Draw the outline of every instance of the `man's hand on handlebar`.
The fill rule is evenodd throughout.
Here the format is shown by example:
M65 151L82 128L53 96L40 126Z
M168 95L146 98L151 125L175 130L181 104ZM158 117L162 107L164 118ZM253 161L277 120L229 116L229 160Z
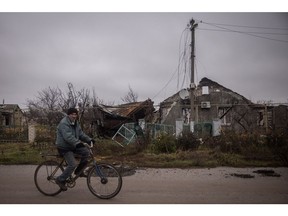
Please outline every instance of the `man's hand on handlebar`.
M90 142L90 143L91 144L87 143L88 147L87 145L88 148L93 148L94 144L95 144L95 140L93 138Z

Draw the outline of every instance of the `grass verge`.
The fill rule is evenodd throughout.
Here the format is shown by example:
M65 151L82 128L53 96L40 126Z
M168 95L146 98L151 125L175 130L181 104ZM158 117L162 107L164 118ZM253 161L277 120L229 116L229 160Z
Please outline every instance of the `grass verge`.
M284 165L279 161L272 158L263 158L265 159L247 157L237 154L227 153L207 148L199 148L198 150L188 151L179 151L168 154L164 153L156 154L146 150L139 151L138 146L130 145L124 148L111 141L107 142L101 141L97 143L95 151L97 152L96 157L101 161L109 162L113 164L122 164L127 166L136 167L170 168L210 167L224 166L241 167L246 167L250 166L259 167L266 167L271 166L275 167ZM41 147L26 143L2 143L0 146L0 164L4 165L19 164L39 164L43 159L40 154L42 151L51 152L52 149L56 150L54 146L41 145Z

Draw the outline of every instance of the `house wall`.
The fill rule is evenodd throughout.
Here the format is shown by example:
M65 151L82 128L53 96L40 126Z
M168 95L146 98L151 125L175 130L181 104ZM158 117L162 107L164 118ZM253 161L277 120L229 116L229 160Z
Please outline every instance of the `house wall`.
M204 77L199 83L196 90L194 91L196 100L195 101L195 119L193 119L194 123L199 127L199 125L210 125L213 121L219 123L221 120L221 131L232 130L236 132L255 132L266 133L274 129L283 129L288 132L288 106L283 105L276 107L263 104L255 104L241 95L209 79ZM177 120L182 119L184 123L185 129L191 120L190 117L190 94L189 89L184 89L179 92L164 100L160 105L159 111L157 115L157 123L166 124L175 126ZM204 102L208 103L211 105L205 108L200 105Z
M279 130L279 129L288 131L288 107L283 105L281 105L279 106L274 108L273 111L273 121L274 129Z
M211 123L221 117L221 125L223 130L232 130L240 132L248 132L258 127L257 123L258 111L253 109L254 108L249 105L253 104L250 101L238 94L223 88L210 87L205 87L205 94L202 94L202 89L201 87L196 91L195 112L196 113L195 118L196 123ZM183 119L186 124L188 124L190 120L190 99L182 99L175 94L168 100L161 103L160 110L160 118L162 124L166 124L175 125L177 119ZM211 105L205 108L200 104L203 102L209 102Z
M17 126L21 126L23 125L24 117L22 112L20 108L18 106L15 110L13 118L14 118L14 125Z
M177 101L167 104L161 108L160 115L160 122L158 123L162 124L171 125L175 126L176 122L174 121L177 119L182 118L182 108L181 104Z

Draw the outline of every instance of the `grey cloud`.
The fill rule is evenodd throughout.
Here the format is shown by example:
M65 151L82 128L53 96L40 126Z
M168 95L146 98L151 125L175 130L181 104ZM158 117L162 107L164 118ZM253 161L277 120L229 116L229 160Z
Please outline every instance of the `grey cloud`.
M98 97L108 101L116 101L121 102L121 98L128 90L129 85L136 91L141 99L151 98L158 103L175 93L177 89L177 73L167 87L163 88L167 83L178 66L179 51L183 51L183 46L179 48L180 36L192 17L199 23L196 32L196 82L206 76L254 101L262 99L286 102L288 89L287 85L288 51L288 43L270 40L237 33L206 30L213 27L207 26L204 22L270 27L288 29L288 18L287 13L0 13L0 99L5 99L7 103L16 103L23 104L27 98L33 98L38 91L49 86L65 86L68 81L81 88L95 88ZM284 31L287 35L264 35L288 41L288 31ZM185 83L190 83L187 73ZM153 98L162 88L163 90L157 97ZM231 30L233 26L225 26ZM270 29L264 31L277 32Z

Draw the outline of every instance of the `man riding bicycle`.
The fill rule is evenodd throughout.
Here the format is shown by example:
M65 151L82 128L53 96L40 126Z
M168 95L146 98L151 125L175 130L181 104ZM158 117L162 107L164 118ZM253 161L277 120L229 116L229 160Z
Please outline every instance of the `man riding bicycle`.
M92 142L94 145L95 141L83 132L79 124L78 120L78 110L75 108L69 108L67 112L67 116L64 117L60 122L57 127L56 138L56 144L59 154L64 157L67 163L67 167L66 168L61 175L56 178L56 182L63 191L67 191L67 187L65 184L67 178L74 172L77 176L88 163L89 151L82 142L90 144ZM80 155L81 159L77 167L77 162L75 158L74 154ZM85 176L82 172L80 175Z

